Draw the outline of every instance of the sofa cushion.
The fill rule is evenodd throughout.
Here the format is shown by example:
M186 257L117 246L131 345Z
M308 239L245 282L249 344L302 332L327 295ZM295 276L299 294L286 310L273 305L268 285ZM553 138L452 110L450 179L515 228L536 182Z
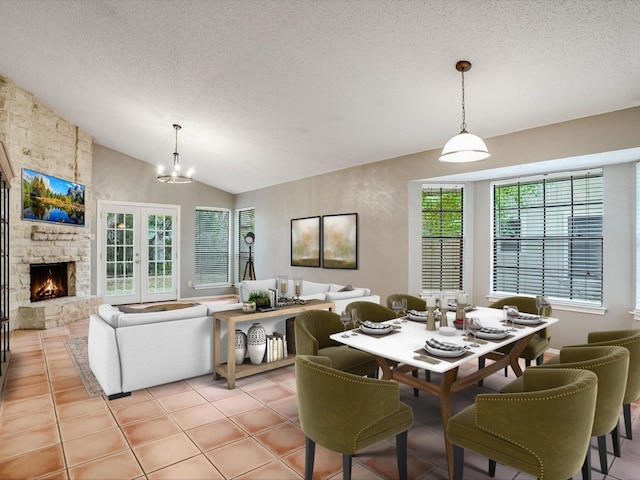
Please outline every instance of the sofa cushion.
M301 294L300 299L305 300L320 300L325 301L326 297L326 293L316 293L314 294L306 295L302 295Z
M118 323L118 319L122 312L117 308L111 305L107 304L101 304L98 309L98 315L107 323L114 328L116 328Z
M121 305L117 307L121 312L126 313L144 313L174 310L191 307L197 304L196 303L192 303L170 302L172 303L154 304L146 306L141 306L137 305L131 306Z
M208 316L208 309L206 305L197 305L192 307L174 310L156 312L140 313L122 313L118 318L117 323L117 327L124 327L169 321L180 320L190 318L204 317Z
M304 296L310 295L314 295L320 293L325 293L329 291L329 287L330 285L326 283L322 283L314 282L303 280L303 288L302 292Z
M339 292L348 291L352 291L353 289L352 285L350 284L347 285L338 290Z
M360 297L366 296L365 293L365 289L361 288L357 288L349 291L327 292L325 296L327 301L332 301Z

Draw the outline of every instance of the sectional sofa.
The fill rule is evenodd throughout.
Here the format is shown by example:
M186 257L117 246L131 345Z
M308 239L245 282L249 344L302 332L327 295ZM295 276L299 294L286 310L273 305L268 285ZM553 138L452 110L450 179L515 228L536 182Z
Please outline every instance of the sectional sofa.
M213 373L213 316L217 310L242 309L242 303L223 304L185 303L178 305L145 309L127 309L104 304L99 307L98 314L90 316L88 343L89 366L107 396L111 399L129 395L131 391ZM381 297L371 294L369 289L304 281L301 298L334 301L336 313L344 310L348 304L354 301L368 301L379 303ZM240 287L241 302L247 299L252 290L276 289L276 278L267 280L243 281ZM273 331L286 332L286 315L266 319L262 324L269 333ZM221 359L227 358L226 341L222 341ZM252 324L243 324L241 328L245 330ZM226 326L223 326L222 337L226 336Z
M213 373L213 325L212 316L215 310L240 309L241 303L229 304L189 304L181 308L156 311L142 310L138 313L126 313L116 307L105 304L99 307L98 314L90 316L88 343L89 366L109 399L127 396L132 391L207 374Z

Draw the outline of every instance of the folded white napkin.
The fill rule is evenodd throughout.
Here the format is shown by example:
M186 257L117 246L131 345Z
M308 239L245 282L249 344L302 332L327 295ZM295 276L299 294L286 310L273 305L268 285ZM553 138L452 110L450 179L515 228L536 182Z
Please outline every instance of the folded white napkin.
M435 349L447 351L455 351L462 350L465 348L462 346L457 344L446 342L442 342L435 339L430 339L426 342L429 347Z

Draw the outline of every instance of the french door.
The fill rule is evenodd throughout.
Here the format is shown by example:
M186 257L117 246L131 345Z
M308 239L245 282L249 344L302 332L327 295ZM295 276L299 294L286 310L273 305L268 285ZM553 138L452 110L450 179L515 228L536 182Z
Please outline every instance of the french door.
M98 223L99 279L98 290L104 297L106 303L119 304L173 300L177 299L178 271L177 257L178 243L178 206L119 203L98 201Z

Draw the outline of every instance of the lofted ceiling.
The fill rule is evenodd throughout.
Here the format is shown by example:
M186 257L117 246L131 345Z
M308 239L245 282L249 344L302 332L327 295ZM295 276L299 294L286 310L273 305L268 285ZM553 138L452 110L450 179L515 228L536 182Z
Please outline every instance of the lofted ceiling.
M172 164L175 136L172 123L182 124L177 143L182 166L195 168L195 179L230 193L239 193L371 162L440 147L461 128L461 77L454 67L457 60L468 59L474 66L465 76L467 129L483 138L640 105L640 1L634 0L210 0L0 0L0 73L32 93L52 109L93 136L95 142L152 164Z

